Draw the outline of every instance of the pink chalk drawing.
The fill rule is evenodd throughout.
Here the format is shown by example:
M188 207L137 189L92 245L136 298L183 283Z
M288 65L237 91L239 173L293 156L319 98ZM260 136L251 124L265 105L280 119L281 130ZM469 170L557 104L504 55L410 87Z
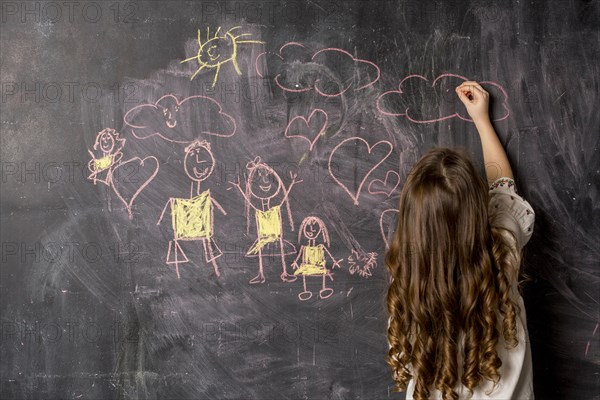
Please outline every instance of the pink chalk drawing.
M380 216L379 223L381 235L386 247L386 249L389 248L388 234L390 226L394 223L390 224L389 219L392 218L392 215L398 214L399 210L397 209L387 209L382 212Z
M585 356L587 357L591 343L591 340L588 340L586 346L585 352ZM596 323L595 327L592 334L592 338L594 338L599 327L600 323Z
M337 260L331 255L329 250L330 244L329 234L326 226L320 218L313 216L308 216L302 222L298 234L298 242L301 243L302 238L307 239L307 244L302 244L296 258L292 264L293 269L295 269L294 275L301 275L303 279L303 285L304 291L298 294L300 301L306 301L312 297L312 292L307 289L306 280L306 276L322 276L322 287L319 293L319 298L324 299L330 297L334 289L326 287L326 278L329 277L333 282L333 278L331 270L327 268L326 255L330 258L333 263L331 269L340 268L340 263L343 259ZM300 265L297 264L300 258L302 258ZM316 243L319 238L321 243Z
M312 55L312 62L319 62L318 60L324 60L324 58L332 53L337 53L337 55L344 55L352 59L356 65L372 67L376 74L375 78L355 88L356 91L364 89L373 85L380 79L380 68L374 63L367 60L356 58L346 51L338 48L327 48L318 51ZM321 86L322 79L315 80L315 90L323 96L332 97L338 96L349 89L351 86L350 84L341 91L342 92L329 94L325 92ZM356 69L360 69L360 67Z
M90 149L88 151L92 158L87 165L90 172L88 179L92 180L94 184L99 182L110 186L112 181L114 168L119 164L123 156L121 150L127 140L119 137L121 135L116 130L109 128L105 128L97 134L93 149L98 153L94 154Z
M245 208L247 232L249 232L249 222L250 208L254 209L257 238L246 253L247 257L259 257L259 274L250 280L249 284L261 283L265 282L263 266L263 255L280 256L282 267L281 280L285 282L294 282L298 277L287 272L285 256L296 253L296 247L290 242L283 239L283 226L281 212L281 206L285 204L290 225L293 232L294 226L289 203L289 194L295 184L303 182L297 179L297 174L290 173L291 182L287 189L282 180L275 170L262 161L259 156L254 159L247 164L247 179L243 189L238 175L236 182L229 182L233 185L228 190L236 187L245 200ZM274 200L279 197L278 201Z
M391 142L383 140L377 142L372 146L364 139L360 137L351 137L346 139L337 145L332 151L329 158L328 169L333 179L352 199L355 205L359 205L359 197L363 187L373 171L389 157L393 150L393 146ZM387 148L385 155L375 162L365 175L361 178L360 183L355 193L354 193L337 177L335 175L332 169L332 162L336 153L341 147L349 144L356 141L357 141L365 145L367 150L366 154L370 154L377 148Z
M299 93L314 90L322 96L327 97L338 97L353 87L356 92L374 85L379 80L381 72L378 66L373 62L355 57L347 51L339 48L326 48L314 52L306 46L297 42L289 42L281 46L278 53L263 52L255 60L255 68L258 75L264 78L266 74L266 58L270 57L283 67L288 68L284 72L276 74L274 78L276 85L286 92ZM341 67L341 69L350 71L350 76L337 80L323 80L328 77L323 68L333 59L337 60L337 69L345 63L352 63L352 68ZM302 65L310 65L322 67L316 70L311 68L309 72L302 70ZM361 77L366 77L366 81L361 82Z
M290 61L294 61L304 63L310 62L312 55L310 49L301 43L295 42L288 42L281 46L278 53L270 52L263 52L258 55L255 61L255 72L262 78L266 77L267 56L273 59L280 64L281 64L287 60ZM288 91L299 92L303 92L311 90L311 88L302 88L296 87ZM284 50L286 54L284 55Z
M388 170L383 181L379 179L374 179L369 183L368 188L368 192L373 195L378 194L383 194L389 198L391 195L400 184L400 175L396 171Z
M160 97L154 104L141 104L129 110L124 117L124 122L130 129L133 136L138 139L146 139L155 136L169 142L184 144L189 144L199 139L201 135L224 137L230 137L234 135L237 129L235 118L224 112L220 103L209 97L198 95L188 97L180 101L176 96L170 94Z
M200 187L202 182L206 180L212 173L215 167L215 160L209 142L196 140L185 148L184 169L191 182L189 198L170 198L165 205L159 218L157 225L163 220L167 207L170 207L172 220L173 238L169 243L166 260L167 265L175 265L178 279L180 279L179 264L190 262L179 242L184 241L202 241L205 262L213 265L216 276L220 278L220 274L216 259L221 256L222 252L214 240L214 217L213 206L217 207L223 215L227 215L226 211L211 195L209 190L201 192Z
M316 108L312 111L306 119L304 116L297 116L291 119L286 128L284 135L288 138L299 138L305 140L309 143L309 151L311 151L318 140L325 132L328 124L328 115L324 110Z
M372 276L372 271L377 265L377 259L378 253L372 252L362 254L357 251L353 249L351 255L347 259L349 266L349 271L351 275L357 274L362 277L365 278Z
M135 200L143 190L147 187L157 174L159 170L159 163L157 158L153 156L149 156L144 158L134 157L128 160L122 162L113 169L115 173L119 170L123 170L124 181L117 179L111 180L111 185L117 196L126 207L128 212L129 219L133 219L132 210L132 205ZM134 167L133 172L137 173L145 169L148 173L148 177L143 180L141 184L132 194L128 195L126 190L128 185L126 181L129 175L126 171L129 167Z
M415 116L413 111L410 106L403 101L409 96L403 88L408 82L412 82L417 79L417 83L421 81L424 83L430 82L427 78L421 75L414 74L407 76L401 80L398 86L398 90L393 90L382 93L377 99L376 103L376 107L381 114L389 116L401 116L413 123L424 124L437 122L457 117L462 120L472 122L468 115L462 115L458 111L451 114L435 118L425 118ZM480 84L487 86L490 90L498 92L499 96L492 96L495 98L499 98L501 102L502 115L493 118L493 121L499 121L507 119L510 115L508 105L508 95L503 86L498 83L490 81L481 81ZM465 81L470 79L460 75L449 73L443 73L434 79L431 83L430 88L436 89L441 86L441 82L447 79L453 79ZM464 107L457 107L457 109L465 113ZM459 105L460 101L456 95L456 104ZM459 86L456 83L452 88ZM395 106L393 100L396 99Z

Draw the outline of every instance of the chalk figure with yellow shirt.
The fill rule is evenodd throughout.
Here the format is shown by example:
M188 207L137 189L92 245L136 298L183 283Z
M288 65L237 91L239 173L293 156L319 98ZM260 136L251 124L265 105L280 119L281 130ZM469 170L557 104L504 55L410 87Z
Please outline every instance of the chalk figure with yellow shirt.
M252 284L265 282L263 263L263 256L280 256L282 267L281 280L287 282L294 282L298 276L288 273L284 256L297 253L294 245L283 238L283 228L281 208L285 206L290 226L293 232L294 228L288 197L291 190L294 185L301 182L296 180L297 174L290 173L292 181L287 189L282 180L275 170L262 161L259 156L247 164L247 179L243 190L238 177L237 182L230 182L244 197L246 207L245 211L247 220L247 232L249 232L250 208L254 209L257 238L246 253L247 257L259 257L259 274L248 282Z
M169 243L166 262L169 265L175 265L178 278L180 279L179 264L189 262L180 242L185 241L202 241L205 259L206 263L212 263L215 273L219 278L220 274L216 260L222 253L214 240L214 219L213 206L217 207L226 216L227 214L220 204L211 197L210 190L201 192L200 188L201 182L207 179L213 171L215 166L215 160L208 142L196 140L185 148L184 168L187 176L192 180L189 198L170 198L163 209L157 224L161 223L167 208L171 208L172 226L174 237Z
M313 293L307 289L306 280L306 276L322 276L322 287L319 293L319 298L324 299L330 297L334 289L326 287L326 278L333 280L332 273L326 266L326 254L333 262L331 269L339 268L341 259L336 261L329 251L330 244L329 233L324 223L320 218L313 216L309 216L304 219L299 229L298 236L298 242L300 243L303 237L307 240L306 244L301 246L296 258L292 265L295 270L294 275L301 275L303 279L303 285L304 291L298 294L299 299L303 301L310 299ZM300 265L297 264L301 257L302 259ZM318 238L322 243L317 243Z

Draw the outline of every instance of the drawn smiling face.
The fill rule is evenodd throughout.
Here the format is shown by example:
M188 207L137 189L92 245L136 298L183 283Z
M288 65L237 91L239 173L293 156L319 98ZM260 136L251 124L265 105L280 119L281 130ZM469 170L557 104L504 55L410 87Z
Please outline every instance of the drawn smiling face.
M164 106L162 110L163 112L163 116L165 120L166 125L170 128L174 128L177 124L177 119L176 121L178 110L179 112L179 105L174 105L169 108L165 107Z
M230 38L231 35L222 36L213 38L205 42L200 48L197 56L199 64L209 68L214 68L233 59L235 52L235 41Z
M115 145L115 141L113 136L108 132L104 131L100 133L99 143L100 145L100 149L106 154L110 154L113 150Z
M308 223L304 226L304 228L303 233L307 239L315 239L319 236L321 232L321 228L318 222L316 221L312 221Z
M199 146L191 149L186 153L184 160L184 165L185 171L188 177L193 180L199 182L204 180L210 176L213 171L215 164L214 158L211 152L204 147Z
M269 199L278 194L281 188L281 183L275 171L267 166L258 166L250 173L249 180L251 193L256 197L260 199Z

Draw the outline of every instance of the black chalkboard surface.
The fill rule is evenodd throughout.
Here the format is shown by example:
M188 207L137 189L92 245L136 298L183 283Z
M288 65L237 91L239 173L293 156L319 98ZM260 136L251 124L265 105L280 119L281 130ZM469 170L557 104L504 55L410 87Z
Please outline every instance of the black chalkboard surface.
M1 6L1 287L0 399L399 399L383 358L387 350L384 299L388 278L382 261L393 226L400 191L412 164L434 145L466 148L485 173L477 131L451 89L466 79L481 81L491 94L494 124L516 173L517 188L536 211L535 233L526 250L524 271L530 278L524 289L537 399L599 399L600 343L599 94L599 1L227 1L2 1Z

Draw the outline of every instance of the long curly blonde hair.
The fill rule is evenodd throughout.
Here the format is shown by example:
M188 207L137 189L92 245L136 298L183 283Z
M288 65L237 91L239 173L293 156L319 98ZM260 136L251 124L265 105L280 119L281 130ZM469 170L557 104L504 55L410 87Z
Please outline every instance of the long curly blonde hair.
M401 194L397 226L384 262L391 277L386 299L390 320L387 336L390 347L386 359L391 369L395 384L394 391L405 391L410 379L414 379L415 388L413 396L417 400L428 399L434 387L441 392L444 400L458 398L455 388L459 381L471 392L483 380L493 381L495 388L500 378L499 369L502 363L495 348L501 333L509 349L518 345L516 322L519 307L509 296L512 284L517 285L521 256L515 247L514 237L507 230L490 227L487 210L489 198L487 184L478 173L466 153L446 148L435 148L420 159L410 172ZM458 337L464 333L463 376L458 377ZM501 332L497 325L499 316L503 319Z

